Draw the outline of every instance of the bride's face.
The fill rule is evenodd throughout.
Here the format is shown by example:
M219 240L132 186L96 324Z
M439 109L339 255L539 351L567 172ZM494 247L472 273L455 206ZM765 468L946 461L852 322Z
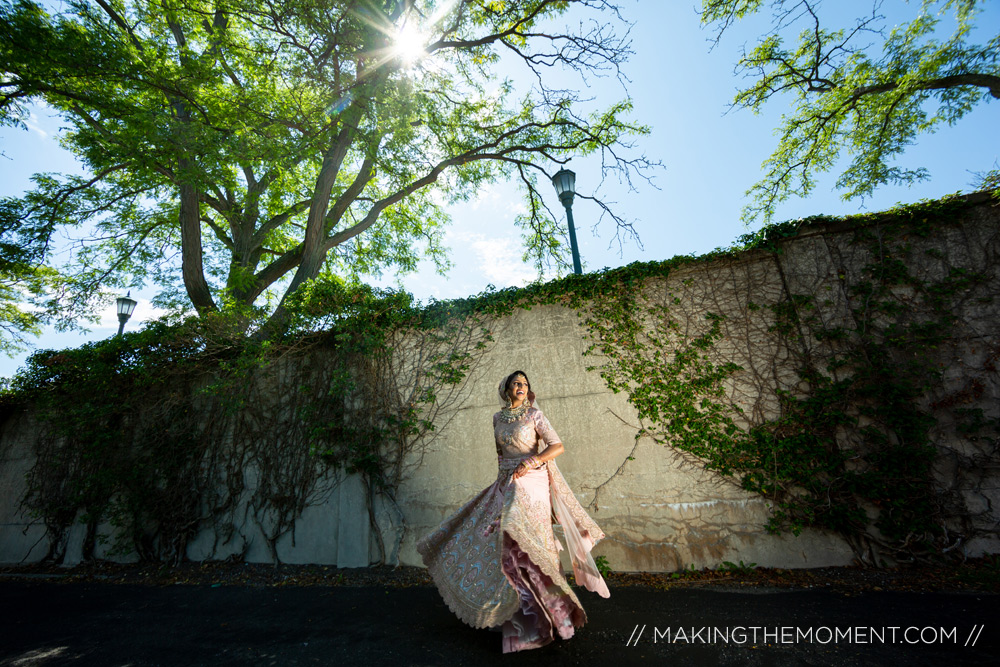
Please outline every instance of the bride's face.
M507 391L512 403L512 407L518 407L522 402L526 400L528 391L530 387L526 378L522 375L517 375L508 384Z

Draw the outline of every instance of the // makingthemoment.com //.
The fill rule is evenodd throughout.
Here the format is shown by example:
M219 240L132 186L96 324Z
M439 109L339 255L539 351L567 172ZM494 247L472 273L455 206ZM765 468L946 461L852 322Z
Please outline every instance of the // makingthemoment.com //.
M922 626L885 626L881 627L863 626L823 626L802 628L795 626L738 626L730 627L708 626L670 626L662 628L636 624L625 646L638 646L640 642L684 644L788 644L805 643L828 644L947 644L974 647L985 626L976 624L967 632L956 627Z

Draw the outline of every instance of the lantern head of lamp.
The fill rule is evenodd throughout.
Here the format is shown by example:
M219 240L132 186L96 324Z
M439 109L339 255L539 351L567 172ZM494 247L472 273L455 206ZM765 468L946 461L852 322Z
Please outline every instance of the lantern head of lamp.
M119 327L118 334L121 335L125 324L131 316L137 303L137 301L130 298L130 290L125 297L119 297L117 300L117 313L120 325Z
M575 174L573 171L563 168L552 177L552 182L556 190L558 197L565 207L571 206L575 192Z

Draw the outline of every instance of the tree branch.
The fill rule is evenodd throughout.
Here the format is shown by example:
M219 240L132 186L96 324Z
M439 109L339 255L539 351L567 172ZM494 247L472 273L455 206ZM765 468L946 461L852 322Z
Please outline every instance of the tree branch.
M993 98L1000 99L1000 76L985 74L971 73L945 76L915 83L911 87L916 90L933 90L946 89L961 86L968 86L986 88ZM868 95L884 93L896 90L900 85L898 81L859 87L852 90L852 98L859 99Z

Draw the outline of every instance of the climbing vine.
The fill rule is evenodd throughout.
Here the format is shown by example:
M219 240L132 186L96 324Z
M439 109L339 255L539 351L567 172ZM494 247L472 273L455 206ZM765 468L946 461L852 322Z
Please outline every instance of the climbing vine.
M833 272L830 298L792 293L785 282L785 299L772 305L775 327L798 366L798 387L778 391L782 409L777 419L751 427L746 443L758 464L743 475L744 487L776 500L770 529L820 526L838 531L848 539L863 562L874 564L884 555L901 562L953 553L977 533L958 489L940 488L934 477L934 464L945 449L934 446L939 420L947 418L965 435L997 437L997 421L969 421L964 413L945 410L946 405L971 399L989 367L966 368L968 384L949 394L943 364L966 353L956 347L962 339L989 346L965 315L968 302L988 303L992 298L987 273L951 265L940 250L915 242L940 233L970 209L968 200L944 200L859 219L850 242L840 248L825 237ZM859 269L852 270L845 254L852 251L864 254Z
M578 312L591 366L613 392L625 394L641 419L635 435L686 453L770 503L769 531L827 528L846 537L863 563L959 555L962 545L991 528L971 515L960 483L938 479L943 456L966 472L995 457L1000 430L996 414L982 405L1000 354L994 335L977 329L976 314L992 300L996 280L965 258L949 258L946 244L933 239L972 211L976 200L946 199L852 219L815 218L772 225L708 255L645 263L418 307L407 294L326 280L307 284L288 303L294 315L285 337L263 341L244 334L250 314L219 315L177 324L156 323L139 332L72 350L36 353L4 397L8 412L27 404L41 427L23 504L47 527L53 561L63 557L69 527L86 523L85 554L93 557L103 522L111 523L117 550L170 562L184 558L192 538L211 524L218 543L248 547L252 531L262 535L275 562L282 538L295 539L295 522L307 507L321 502L348 473L363 479L380 561L395 562L406 528L395 494L468 387L468 378L493 339L494 322L516 310L554 303ZM807 256L827 258L826 274L805 282L793 249L800 243L814 244ZM724 302L737 275L763 264L771 261L772 282L748 274L740 280L753 288ZM941 438L962 439L968 452L936 445ZM958 370L947 367L949 355L970 360Z
M728 318L770 320L766 335L743 332L746 350L719 351L728 317L670 292L666 285L687 287L688 280L623 281L594 301L585 322L592 344L589 351L604 362L597 367L612 392L625 391L645 426L636 434L698 456L708 468L738 479L742 487L770 499L772 512L767 528L773 532L818 527L836 531L847 539L862 562L877 565L885 556L900 562L962 553L959 547L978 534L959 488L935 482L934 465L947 449L934 446L940 419L950 420L959 437L978 437L985 445L979 457L994 455L1000 424L977 407L963 407L983 394L983 374L995 373L991 356L949 395L941 365L958 340L982 338L962 315L993 299L987 273L953 266L932 246L930 269L918 275L911 268L930 265L915 241L940 232L971 209L968 200L945 200L847 221L854 234L844 248L833 246L826 228L845 222L824 218L779 225L743 238L743 252L754 249L770 253L782 286L765 307L748 299ZM819 287L820 296L794 291L785 244L810 232L827 244L833 275ZM796 369L793 377L769 379L779 361ZM740 398L755 393L755 411L749 415ZM766 393L776 397L776 404L760 407ZM753 364L755 355L769 356L766 364ZM990 346L988 335L976 345Z
M278 543L287 535L293 540L296 520L308 506L321 503L346 474L358 473L366 484L371 522L387 512L392 543L382 544L382 530L372 531L380 541L379 561L394 560L405 528L394 494L440 423L439 414L459 397L461 382L491 338L483 317L443 304L418 310L407 294L329 281L313 283L299 292L290 307L297 315L284 339L260 341L243 334L247 313L192 319L177 325L155 323L138 332L62 352L41 351L32 357L4 399L8 413L29 404L40 428L23 506L47 527L50 561L64 558L69 529L77 522L85 523L84 557L94 558L99 542L112 538L111 554L136 553L141 559L175 562L185 558L190 540L210 525L216 537L209 557L224 543L245 554L256 532L262 535L273 560L279 561ZM105 522L113 528L109 537L99 530Z
M962 447L937 447L936 438L962 438L974 447L957 466L967 472L996 457L1000 420L977 403L995 370L1000 348L991 332L978 330L973 323L980 309L992 302L996 278L969 267L965 257L955 267L932 236L945 234L987 197L946 199L848 219L821 217L780 223L742 237L734 247L701 257L640 264L486 297L485 307L497 314L538 304L559 303L579 311L595 369L613 392L625 392L642 423L636 434L696 456L706 466L771 501L770 531L799 533L808 526L829 529L847 538L861 562L876 565L889 558L897 562L962 554L962 546L978 535L995 534L995 519L976 522L967 505L960 481L935 479L935 466ZM695 301L730 288L691 286L694 262L713 261L712 275L722 275L753 252L768 254L781 284L771 294L751 294L738 305ZM798 292L788 244L808 240L823 243L830 262L828 275ZM945 376L946 359L966 357L980 361L949 380ZM742 339L747 349L734 349L733 339ZM831 239L847 239L838 247Z

